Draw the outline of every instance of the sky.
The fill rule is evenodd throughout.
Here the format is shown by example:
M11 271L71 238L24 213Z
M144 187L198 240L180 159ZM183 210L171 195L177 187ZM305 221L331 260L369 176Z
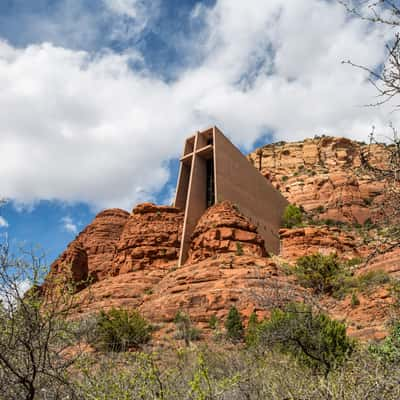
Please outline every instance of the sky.
M384 25L372 25L348 15L342 6L333 0L116 0L0 0L0 196L9 200L0 210L0 234L6 234L13 245L38 246L43 248L50 263L81 230L104 208L117 207L129 210L144 200L168 205L172 201L184 139L194 132L216 124L244 153L272 141L291 141L322 134L344 136L367 142L372 125L382 138L390 122L397 126L399 117L388 104L382 107L364 107L378 100L365 72L342 63L347 60L376 69L381 67L385 59L385 44L394 34Z

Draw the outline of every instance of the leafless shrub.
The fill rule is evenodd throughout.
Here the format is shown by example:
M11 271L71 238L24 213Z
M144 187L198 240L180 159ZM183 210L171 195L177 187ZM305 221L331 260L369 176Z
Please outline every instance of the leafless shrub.
M1 399L7 400L60 399L74 399L74 391L69 382L68 372L82 352L79 346L84 336L83 325L70 321L71 312L74 308L73 288L64 281L58 282L54 279L41 286L47 271L41 256L37 256L31 251L24 253L20 252L18 257L11 255L9 244L5 240L0 246L0 373Z

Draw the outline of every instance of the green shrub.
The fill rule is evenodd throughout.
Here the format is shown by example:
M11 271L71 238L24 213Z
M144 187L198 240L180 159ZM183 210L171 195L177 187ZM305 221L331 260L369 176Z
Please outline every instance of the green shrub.
M337 255L333 254L327 256L317 253L312 255L300 257L297 261L294 271L300 284L305 287L312 288L315 293L323 293L332 294L339 285L340 280L339 277L343 273L343 269L339 262Z
M288 180L288 176L282 176L282 181L285 182Z
M210 328L210 329L214 330L217 329L218 325L218 321L219 322L217 317L214 313L210 318L208 323Z
M391 279L388 273L382 270L373 270L357 276L357 285L360 289L361 290L365 290L372 287L384 284L389 283Z
M360 305L360 302L355 292L353 292L352 295L351 300L351 304L352 308L356 307L356 306Z
M193 326L189 315L181 311L178 311L174 319L174 322L177 328L177 332L175 336L176 339L183 339L188 347L191 341L199 340L201 336L201 333L199 329Z
M272 312L270 319L262 323L259 328L259 340L261 344L277 347L282 352L290 354L303 363L311 367L322 370L327 373L337 366L341 364L352 351L355 343L347 337L345 325L335 320L330 319L328 316L322 313L314 313L309 305L293 303L287 306L284 310L276 309Z
M136 347L149 341L151 337L151 333L152 329L148 322L135 310L113 309L107 312L102 310L97 316L95 332L95 341L93 344L98 348L103 350L120 351L125 351L131 347Z
M285 209L282 218L282 222L284 227L289 228L293 228L293 227L302 225L303 219L303 213L301 209L295 205L291 204L289 204Z
M227 318L225 322L226 334L228 338L234 341L237 341L242 339L244 334L244 330L242 322L242 318L239 312L235 306L232 306L228 314Z
M300 284L305 287L313 289L314 293L319 294L323 293L328 294L340 299L351 293L355 296L356 291L364 292L373 287L391 282L390 276L385 271L379 270L370 271L366 273L356 276L352 275L351 267L360 263L361 259L356 258L351 260L341 262L335 253L327 256L317 253L312 255L302 257L298 259L295 268L292 270L295 274Z
M352 267L361 264L363 262L362 258L356 257L349 259L345 261L345 263L348 267Z
M378 344L371 345L369 349L370 349L371 353L373 354L382 360L391 363L396 364L400 363L400 322L394 323L391 333L382 343Z
M246 332L245 341L248 346L251 346L257 343L258 337L259 326L260 324L258 320L257 314L253 311L251 315L250 315L248 324Z
M243 247L241 242L236 242L236 255L239 256L243 255Z

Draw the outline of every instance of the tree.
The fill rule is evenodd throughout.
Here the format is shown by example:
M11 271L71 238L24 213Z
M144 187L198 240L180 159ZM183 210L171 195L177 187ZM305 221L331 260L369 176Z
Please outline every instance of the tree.
M315 313L310 306L298 303L291 303L284 309L274 309L269 320L263 322L259 327L259 333L260 343L269 347L274 345L282 352L291 354L301 362L309 366L321 369L327 374L338 365L342 363L354 348L354 342L346 336L346 329L345 325L335 320L330 319L325 313Z
M174 322L177 328L177 332L176 339L183 339L185 342L185 346L189 346L191 341L200 339L200 331L195 327L193 325L189 315L186 312L178 311L174 318Z
M341 273L343 271L336 253L326 256L319 253L310 255L300 257L297 261L294 271L301 285L308 287L313 289L314 293L318 294L325 293L332 294L338 284L338 277Z
M228 338L234 341L238 341L242 339L244 334L244 330L242 322L242 318L239 312L235 306L232 306L228 314L227 318L225 322L225 326L227 335Z
M350 14L370 24L382 24L393 31L391 40L383 44L386 49L387 57L382 68L373 68L369 66L361 65L349 60L343 62L367 72L369 80L377 91L379 100L369 106L378 106L389 102L394 103L396 109L400 107L397 100L400 93L400 35L398 31L400 26L400 6L397 1L389 0L366 0L362 1L338 0ZM396 128L390 124L392 131L390 143L387 147L388 155L385 166L378 166L371 163L374 153L376 138L375 128L373 126L370 138L370 144L365 151L361 154L362 170L366 172L376 180L385 180L386 184L384 200L381 204L380 209L386 220L387 229L383 231L378 245L370 257L390 251L400 246L400 138Z
M303 221L303 213L301 209L295 205L291 204L289 204L285 209L283 214L282 221L284 227L289 228L293 228L293 227L301 225Z
M1 398L9 400L58 399L74 398L74 391L67 374L68 370L80 356L81 352L79 345L83 332L79 323L68 322L74 307L73 289L64 282L48 281L45 286L39 286L47 272L42 262L42 258L36 256L31 252L16 257L11 255L8 242L0 243L0 378Z
M109 312L101 310L97 318L95 332L94 344L98 347L102 349L114 351L126 351L131 347L136 347L149 341L151 337L151 332L152 328L144 318L135 310L128 310L112 308Z
M355 2L351 0L338 0L339 3L343 5L350 14L372 24L382 24L387 26L393 28L393 36L391 41L385 45L387 52L387 60L381 69L373 69L367 66L360 65L350 61L343 61L346 63L366 71L369 75L369 79L371 83L376 89L380 100L372 105L380 105L390 101L400 94L400 34L396 31L400 24L400 7L392 0L366 0Z

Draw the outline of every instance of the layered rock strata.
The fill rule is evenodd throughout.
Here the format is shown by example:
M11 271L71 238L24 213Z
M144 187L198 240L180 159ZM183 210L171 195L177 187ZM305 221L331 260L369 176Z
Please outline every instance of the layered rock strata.
M240 212L239 208L226 200L209 208L200 219L192 236L192 240L189 252L188 262L194 262L199 261L225 253L231 253L239 255L252 255L258 257L262 257L266 256L264 241L257 231L256 226L249 222Z
M317 253L326 255L334 253L338 254L343 259L350 259L363 257L359 250L361 241L353 233L344 231L336 227L320 226L301 227L303 228L280 229L281 245L281 257L290 261L295 261L300 257Z
M183 213L178 209L174 207L164 206L159 206L149 203L143 203L134 208L123 229L117 246L116 255L113 261L113 275L123 274L132 271L149 267L167 266L175 263L179 255L180 241L182 232L183 218Z
M299 142L287 143L283 142L267 145L251 153L248 157L255 167L271 181L291 203L303 206L306 211L313 212L318 219L330 219L346 222L362 224L369 219L376 220L380 218L381 207L387 183L384 179L380 181L370 172L376 168L386 168L390 153L387 147L379 144L369 145L352 141L346 138L320 137Z

